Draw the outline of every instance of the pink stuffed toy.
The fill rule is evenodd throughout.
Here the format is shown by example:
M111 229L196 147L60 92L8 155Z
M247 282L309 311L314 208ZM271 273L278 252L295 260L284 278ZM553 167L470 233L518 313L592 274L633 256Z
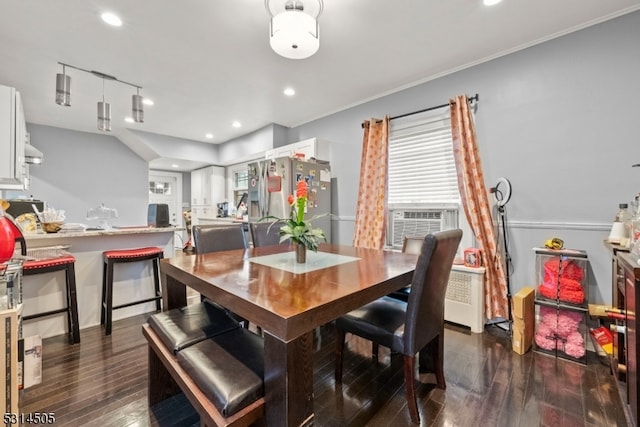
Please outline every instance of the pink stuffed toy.
M579 305L583 304L585 298L583 289L581 283L583 276L582 269L571 260L561 260L560 257L553 257L545 262L544 267L544 272L543 283L539 285L538 290L539 294L548 299L556 299L573 304Z
M579 330L582 317L581 313L565 310L560 310L550 307L540 306L539 314L541 319L536 328L535 340L537 345L541 348L547 350L552 350L556 349L563 352L572 357L578 359L584 357L586 350L584 340Z

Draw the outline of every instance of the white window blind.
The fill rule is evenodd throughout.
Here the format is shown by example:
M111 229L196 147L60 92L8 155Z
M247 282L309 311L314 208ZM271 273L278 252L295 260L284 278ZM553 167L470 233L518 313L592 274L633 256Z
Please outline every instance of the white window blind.
M389 141L388 190L388 203L390 208L407 207L423 207L459 205L460 201L452 144L450 117L448 107L445 111L423 113L392 121Z

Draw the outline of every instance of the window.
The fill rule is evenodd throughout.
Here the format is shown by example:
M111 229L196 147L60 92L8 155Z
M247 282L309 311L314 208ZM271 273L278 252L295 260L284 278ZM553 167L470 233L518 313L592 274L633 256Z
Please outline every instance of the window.
M398 250L402 247L403 236L421 236L434 232L460 227L465 231L465 238L470 236L462 208L457 183L457 176L453 152L449 108L441 109L393 120L390 127L388 177L388 198L389 216L387 238L387 244ZM466 243L460 247L470 246Z
M167 182L151 181L149 183L149 193L157 195L171 195L172 192L171 183Z
M237 190L246 190L248 187L248 170L244 170L234 171L234 188Z
M242 199L243 195L247 192L248 188L248 169L245 167L244 169L238 170L233 171L233 183L234 187L233 192L234 196L233 201L234 206L238 205Z

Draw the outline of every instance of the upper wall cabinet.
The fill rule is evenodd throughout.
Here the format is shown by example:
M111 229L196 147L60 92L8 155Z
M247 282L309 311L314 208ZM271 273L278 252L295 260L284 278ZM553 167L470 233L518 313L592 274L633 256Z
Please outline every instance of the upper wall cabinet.
M191 206L202 206L213 207L216 203L225 201L225 167L212 166L196 170L191 172Z
M25 150L26 126L20 94L13 88L0 85L0 189L5 189L22 190L27 188L28 178L28 167L25 162Z
M315 138L311 138L306 140L301 141L272 149L265 152L265 159L272 159L282 157L304 156L305 159L314 158L318 160L331 161L331 147L329 141L322 140Z

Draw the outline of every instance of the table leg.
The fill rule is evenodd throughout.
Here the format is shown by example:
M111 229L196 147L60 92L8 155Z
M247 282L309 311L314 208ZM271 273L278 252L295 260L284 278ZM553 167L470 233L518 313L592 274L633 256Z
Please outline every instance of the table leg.
M313 332L309 332L291 342L283 342L264 331L264 338L265 353L264 357L265 367L265 407L267 426L273 426L294 427L311 425L313 418Z
M174 278L165 273L161 273L162 294L163 302L163 312L175 308L185 307L187 302L186 293L186 286Z

